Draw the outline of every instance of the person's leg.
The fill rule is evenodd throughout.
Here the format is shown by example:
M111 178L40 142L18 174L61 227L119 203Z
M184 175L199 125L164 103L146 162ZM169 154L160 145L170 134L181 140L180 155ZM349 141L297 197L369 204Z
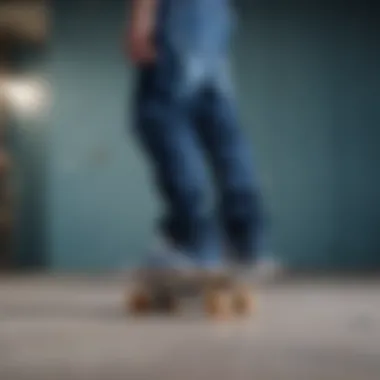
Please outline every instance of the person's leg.
M239 123L234 99L231 93L221 86L222 81L210 87L204 92L199 104L198 119L198 131L212 162L216 175L217 184L220 192L221 204L221 214L223 225L230 251L233 260L242 263L254 263L260 248L262 228L262 208L260 191L254 171L254 166L248 142L241 129Z
M179 84L182 80L182 73L178 73L176 65L169 66L166 62L163 67L158 66L147 68L141 71L136 105L137 117L135 130L144 150L150 159L158 188L163 198L166 209L166 217L162 224L162 233L181 251L192 259L196 263L202 265L214 265L219 259L220 250L213 221L208 211L205 200L207 183L202 155L193 126L190 122L189 113L189 107L190 97L184 97L178 96L178 91L183 89Z

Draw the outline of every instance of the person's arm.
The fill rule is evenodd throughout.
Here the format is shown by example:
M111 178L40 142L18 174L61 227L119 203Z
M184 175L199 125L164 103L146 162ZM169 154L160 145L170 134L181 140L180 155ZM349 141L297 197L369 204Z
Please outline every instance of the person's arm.
M152 62L155 58L155 50L153 42L153 35L155 30L155 26L157 6L157 0L133 0L132 3L130 24L129 25L129 33L128 37L129 45L129 54L131 59L136 63L147 63Z

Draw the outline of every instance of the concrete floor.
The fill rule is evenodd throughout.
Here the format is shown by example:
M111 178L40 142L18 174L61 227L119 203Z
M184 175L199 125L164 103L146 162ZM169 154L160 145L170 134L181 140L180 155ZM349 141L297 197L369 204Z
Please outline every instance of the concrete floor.
M122 302L125 285L119 280L67 278L30 277L0 279L0 380L43 379L140 380L201 380L205 379L232 380L299 380L380 380L380 281L349 281L345 280L293 281L260 289L258 314L249 321L221 324L212 323L195 312L177 318L153 317L137 320L125 315Z

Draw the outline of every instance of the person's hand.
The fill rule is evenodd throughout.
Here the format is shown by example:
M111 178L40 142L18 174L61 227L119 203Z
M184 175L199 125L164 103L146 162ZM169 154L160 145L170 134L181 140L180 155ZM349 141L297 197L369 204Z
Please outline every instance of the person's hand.
M152 35L147 28L142 28L138 25L131 27L128 38L128 55L132 62L136 64L145 64L154 62L156 56L156 52Z
M131 60L136 64L144 64L151 63L155 60L156 54L154 43L154 35L157 4L157 0L134 0L132 3L130 24L128 38L128 54Z

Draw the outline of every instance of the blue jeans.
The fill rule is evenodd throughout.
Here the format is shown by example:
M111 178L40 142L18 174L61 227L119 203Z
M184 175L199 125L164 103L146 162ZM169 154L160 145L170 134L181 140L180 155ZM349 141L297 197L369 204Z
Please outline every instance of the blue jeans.
M156 183L166 206L166 214L161 224L161 230L174 244L200 265L216 265L220 263L226 250L233 253L232 259L239 262L252 262L256 259L261 230L261 201L258 187L253 174L253 163L247 143L239 124L235 102L224 60L207 60L201 57L183 56L170 49L162 49L155 64L139 68L135 108L136 112L135 131L141 144L151 161ZM215 181L220 203L217 212L210 211L206 201L207 195L207 182L204 157L209 162L215 175Z
M239 126L226 58L234 18L229 0L158 0L155 40L158 52L158 58L154 65L139 68L136 99L136 133L143 147L151 159L157 185L166 204L166 214L161 224L162 231L174 245L200 265L211 266L220 264L224 251L234 252L234 259L238 261L251 261L255 259L261 226L260 203L258 188L252 173L252 162L246 140ZM220 202L217 213L211 211L207 204L207 181L204 158L210 163L214 173Z

